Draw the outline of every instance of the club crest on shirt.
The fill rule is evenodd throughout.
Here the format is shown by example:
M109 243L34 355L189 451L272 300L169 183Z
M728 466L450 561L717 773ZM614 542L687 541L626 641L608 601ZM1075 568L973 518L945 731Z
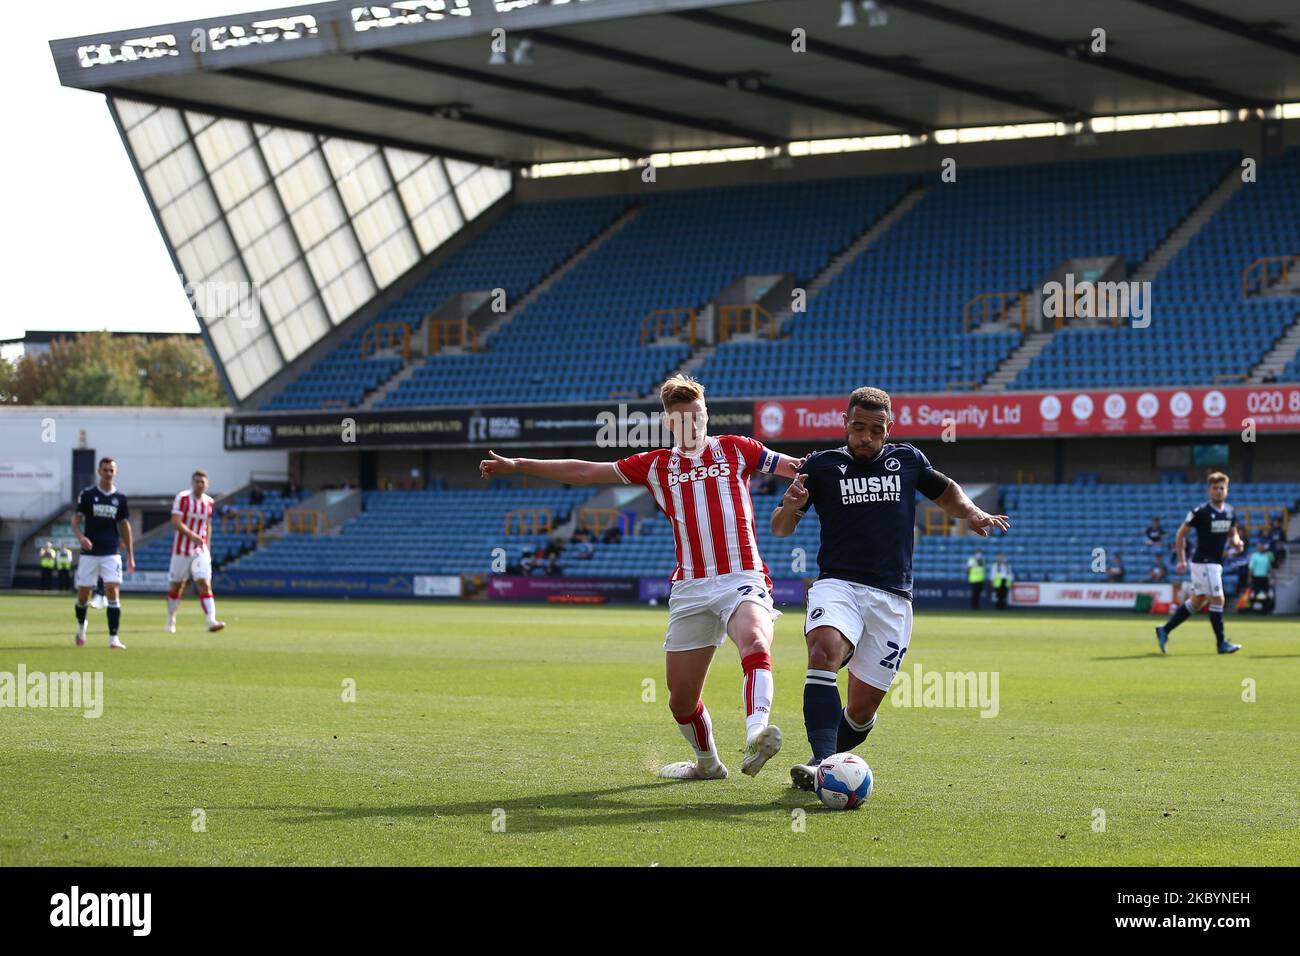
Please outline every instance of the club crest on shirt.
M895 458L889 458L884 461L884 466L889 472L898 471L901 466L901 464L899 460Z

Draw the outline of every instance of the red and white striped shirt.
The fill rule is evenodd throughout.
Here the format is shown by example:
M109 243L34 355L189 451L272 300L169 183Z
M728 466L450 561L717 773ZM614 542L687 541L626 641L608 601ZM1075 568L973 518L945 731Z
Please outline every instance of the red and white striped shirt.
M752 438L730 435L710 438L697 457L688 457L679 449L656 449L619 460L613 466L625 483L647 486L660 509L673 525L678 563L670 581L714 576L744 570L768 572L758 550L753 508L748 489L748 475L755 470L774 473L780 457Z
M183 491L176 496L173 503L172 514L181 516L183 526L201 535L204 543L201 545L178 531L174 533L174 538L172 554L190 556L210 547L212 535L212 520L214 508L214 499L205 493L197 501L191 491Z

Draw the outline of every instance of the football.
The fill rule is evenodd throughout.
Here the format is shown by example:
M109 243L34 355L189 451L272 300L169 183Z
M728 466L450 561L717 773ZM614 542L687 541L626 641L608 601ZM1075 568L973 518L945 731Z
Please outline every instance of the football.
M865 760L852 753L838 753L822 761L818 767L816 779L816 794L823 804L832 810L846 810L860 807L870 795L873 787L873 777L871 769Z

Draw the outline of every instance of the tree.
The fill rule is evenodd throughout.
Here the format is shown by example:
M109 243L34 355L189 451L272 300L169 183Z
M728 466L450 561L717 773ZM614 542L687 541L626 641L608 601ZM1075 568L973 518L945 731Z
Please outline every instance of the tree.
M140 405L169 406L219 406L227 404L213 365L200 342L180 335L149 340L141 336L112 337L108 332L91 332L53 341L47 352L25 354L14 364L0 360L0 402L12 404Z

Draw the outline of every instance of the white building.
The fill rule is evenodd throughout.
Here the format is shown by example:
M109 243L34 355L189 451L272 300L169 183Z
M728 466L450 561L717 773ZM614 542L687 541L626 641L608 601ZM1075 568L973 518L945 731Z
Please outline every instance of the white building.
M106 455L118 461L120 488L130 496L171 495L188 486L192 471L202 467L209 475L211 492L215 497L248 484L251 472L286 475L289 459L286 451L226 452L223 447L223 419L229 408L5 406L0 407L0 520L32 521L71 501L81 485L93 482L95 462Z

